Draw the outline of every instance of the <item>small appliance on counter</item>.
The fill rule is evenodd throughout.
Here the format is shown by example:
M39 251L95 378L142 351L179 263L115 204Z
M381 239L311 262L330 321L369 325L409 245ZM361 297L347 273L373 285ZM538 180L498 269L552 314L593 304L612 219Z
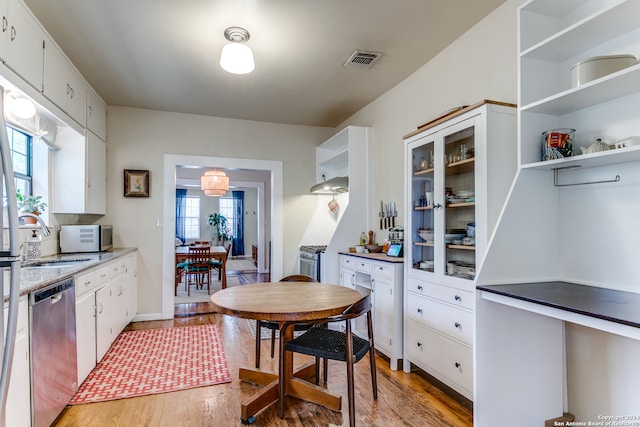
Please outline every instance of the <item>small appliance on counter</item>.
M110 250L113 246L113 233L111 225L62 225L60 232L60 253L67 253L90 252L101 252Z

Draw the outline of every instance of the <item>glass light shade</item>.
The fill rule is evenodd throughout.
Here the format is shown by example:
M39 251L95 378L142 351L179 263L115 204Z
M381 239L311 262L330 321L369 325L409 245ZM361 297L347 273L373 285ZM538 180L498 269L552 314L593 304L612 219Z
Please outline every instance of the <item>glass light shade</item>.
M11 110L12 114L21 119L29 119L35 116L36 110L35 104L30 100L26 98L22 97L18 97L11 102Z
M207 196L223 196L229 189L229 178L221 171L213 170L211 171L206 171L201 178L201 188Z
M220 58L220 66L228 72L235 74L247 74L254 70L255 66L253 55L251 48L245 44L238 42L232 42L225 45L222 50Z

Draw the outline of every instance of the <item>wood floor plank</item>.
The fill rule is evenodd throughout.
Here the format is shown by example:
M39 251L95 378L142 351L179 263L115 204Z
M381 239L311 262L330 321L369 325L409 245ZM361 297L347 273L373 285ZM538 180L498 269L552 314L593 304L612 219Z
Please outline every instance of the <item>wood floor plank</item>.
M169 393L67 407L53 426L59 427L118 427L141 426L166 427L183 426L240 426L240 402L260 390L259 386L240 381L238 375L240 367L254 367L255 341L245 320L206 312L208 303L203 303L202 311L193 315L169 320L131 323L125 330L135 330L209 324L219 325L227 361L233 380L229 383ZM377 354L378 398L375 402L372 397L368 358L366 357L355 365L356 426L413 427L435 426L468 427L474 425L470 410L452 399L420 375L390 370L388 360ZM277 403L256 414L254 426L335 426L348 425L348 410L346 388L346 368L344 362L330 361L327 390L343 398L342 412L338 412L291 397L285 399L285 419L279 419ZM262 369L278 371L277 357L270 359L270 340L262 340ZM296 367L308 363L313 359L297 354L293 360Z

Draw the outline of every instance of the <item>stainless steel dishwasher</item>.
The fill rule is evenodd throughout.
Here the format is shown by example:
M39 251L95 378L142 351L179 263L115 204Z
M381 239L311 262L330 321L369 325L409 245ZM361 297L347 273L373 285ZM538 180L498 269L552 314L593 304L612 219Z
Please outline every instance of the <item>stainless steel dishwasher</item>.
M30 294L29 300L30 306L32 397L33 427L47 427L51 425L78 389L77 380L76 321L75 308L75 291L73 279L69 279L54 284Z

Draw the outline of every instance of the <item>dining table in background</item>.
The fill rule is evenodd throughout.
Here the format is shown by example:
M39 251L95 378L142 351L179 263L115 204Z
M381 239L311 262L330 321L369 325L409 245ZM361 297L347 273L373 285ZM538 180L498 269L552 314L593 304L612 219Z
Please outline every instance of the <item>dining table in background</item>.
M279 322L289 321L305 322L324 319L341 313L363 296L356 290L338 285L313 282L271 282L250 284L230 288L214 293L211 298L219 313L241 318ZM341 396L333 395L324 388L306 380L315 376L315 362L305 365L294 372L293 365L293 353L285 351L283 372L275 373L253 368L239 368L239 379L263 386L259 391L241 403L241 419L243 423L250 423L257 412L278 401L279 395L279 374L284 375L285 394L317 404L336 411L341 411ZM293 326L281 332L285 342L293 338Z
M227 252L223 246L210 246L210 258L214 259L222 261L221 272L222 289L227 288L226 272ZM175 259L176 277L178 270L178 263L188 260L190 256L189 251L189 246L177 246L175 249Z

